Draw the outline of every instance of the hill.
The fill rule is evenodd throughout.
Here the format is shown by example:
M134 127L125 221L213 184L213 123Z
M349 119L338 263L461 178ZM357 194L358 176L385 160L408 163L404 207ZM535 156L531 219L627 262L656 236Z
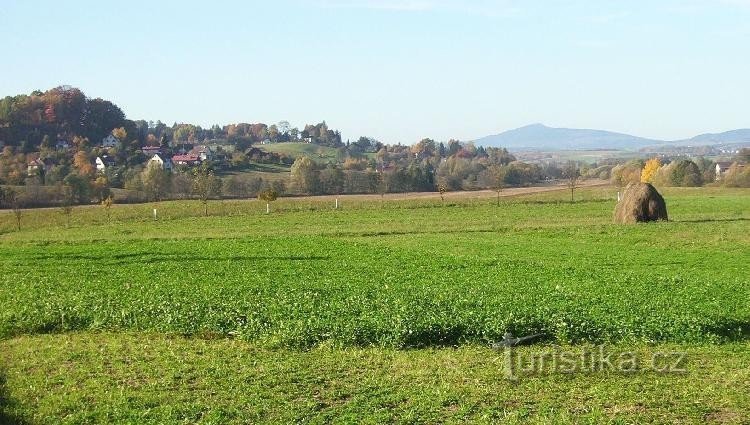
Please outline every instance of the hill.
M663 141L638 137L626 134L601 130L589 129L554 128L539 124L533 124L527 126L480 138L473 141L478 145L485 146L504 147L514 149L542 149L553 150L576 149L636 149L646 146L665 143Z
M726 143L750 142L750 129L738 129L719 133L708 133L699 135L692 138L681 141L681 143L699 144L700 145Z

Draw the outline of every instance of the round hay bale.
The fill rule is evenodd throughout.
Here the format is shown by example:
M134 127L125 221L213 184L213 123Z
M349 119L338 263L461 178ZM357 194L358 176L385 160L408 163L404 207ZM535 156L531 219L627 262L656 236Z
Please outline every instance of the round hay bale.
M621 224L664 220L668 220L666 205L664 199L650 183L632 183L627 186L620 200L615 207L614 216L614 221Z

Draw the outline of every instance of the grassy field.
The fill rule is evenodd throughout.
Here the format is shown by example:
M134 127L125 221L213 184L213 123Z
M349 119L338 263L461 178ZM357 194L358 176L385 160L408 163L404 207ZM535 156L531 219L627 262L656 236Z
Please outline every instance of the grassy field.
M327 198L284 199L275 203L269 216L258 201L212 202L209 217L202 217L202 205L191 201L115 206L109 219L101 207L78 208L69 227L57 209L27 211L19 232L10 213L0 212L0 421L58 422L270 422L495 422L499 420L549 422L750 422L750 373L747 337L750 333L750 191L706 188L664 190L671 222L624 227L610 224L616 188L598 187L579 191L576 203L565 202L570 193L556 191L505 197L498 207L491 195L380 201L379 197L344 197L338 211ZM518 351L530 353L559 346L578 352L598 344L644 354L662 351L686 351L686 373L543 373L512 382L504 378L503 353L490 348L507 330L517 335L543 334L538 345ZM160 213L157 221L150 216L154 206Z
M268 152L273 152L287 155L293 157L308 156L318 162L326 163L330 161L337 161L336 149L332 147L322 146L314 144L291 142L287 143L274 143L261 146L261 149Z

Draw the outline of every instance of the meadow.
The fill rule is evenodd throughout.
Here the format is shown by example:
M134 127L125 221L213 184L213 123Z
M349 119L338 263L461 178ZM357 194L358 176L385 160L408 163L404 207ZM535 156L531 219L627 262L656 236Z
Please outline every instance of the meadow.
M275 202L269 215L259 201L213 201L205 218L200 203L187 201L115 206L108 215L101 207L77 208L68 224L57 209L26 211L19 232L10 213L0 213L0 376L0 400L6 407L0 421L69 422L135 421L140 422L347 422L357 417L376 422L494 421L498 420L575 421L749 420L748 399L747 337L750 333L750 191L739 189L665 189L671 222L631 226L611 225L616 188L600 187L578 190L574 204L565 190L504 197L498 206L492 195L397 200L377 197L344 197L337 211L328 198L285 199ZM601 343L645 351L664 348L687 350L703 376L546 376L530 378L515 386L502 381L501 354L489 348L507 331L517 335L542 334L539 346L562 345L573 349ZM695 401L699 387L712 384L714 397ZM666 400L658 395L669 388L678 389Z

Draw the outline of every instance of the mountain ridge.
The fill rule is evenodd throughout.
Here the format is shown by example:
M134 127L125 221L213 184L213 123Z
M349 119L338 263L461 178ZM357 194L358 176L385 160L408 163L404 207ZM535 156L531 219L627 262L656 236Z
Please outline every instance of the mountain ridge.
M750 142L750 129L737 129L719 133L707 133L698 135L688 139L674 140L665 140L646 138L628 134L596 129L559 128L547 126L539 122L500 133L479 138L473 141L476 145L521 149L576 150L597 149L636 150L644 147L664 145L688 145L697 144L704 145L739 142Z

